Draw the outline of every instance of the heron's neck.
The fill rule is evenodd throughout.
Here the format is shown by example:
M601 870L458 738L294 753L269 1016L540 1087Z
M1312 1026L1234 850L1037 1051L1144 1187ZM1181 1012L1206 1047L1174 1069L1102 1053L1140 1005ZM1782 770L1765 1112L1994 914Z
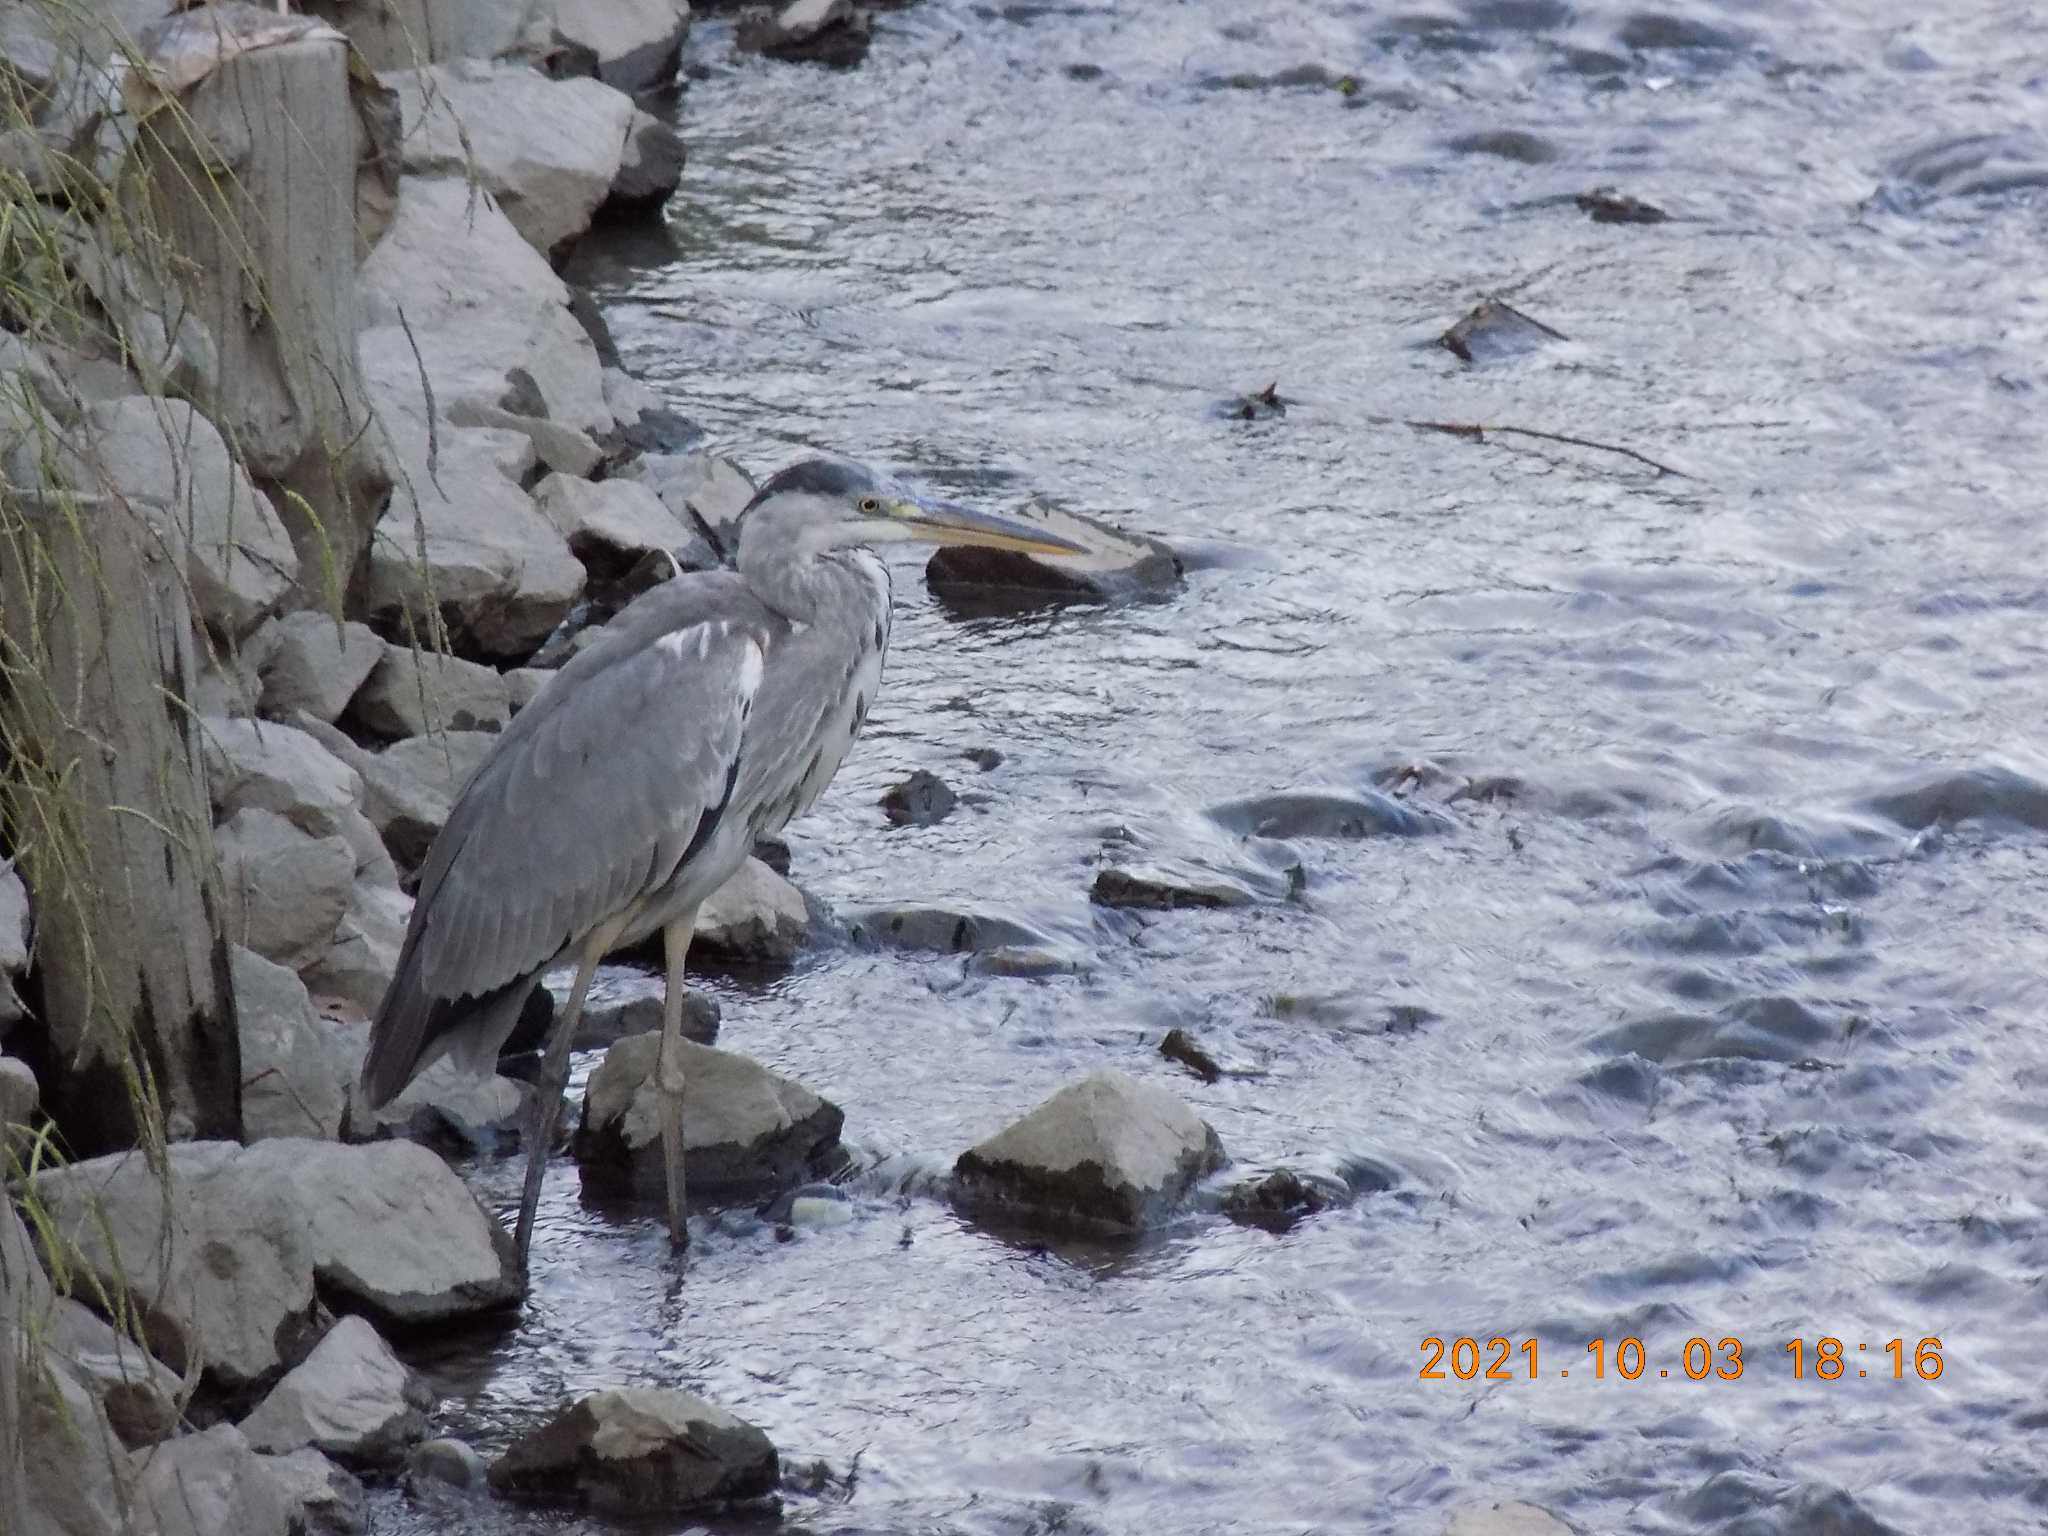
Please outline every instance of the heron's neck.
M795 624L812 625L845 611L853 604L865 609L872 605L873 578L860 569L865 564L881 569L873 555L864 550L832 550L819 553L803 552L795 558L749 560L744 540L738 560L739 571L755 594L772 609Z

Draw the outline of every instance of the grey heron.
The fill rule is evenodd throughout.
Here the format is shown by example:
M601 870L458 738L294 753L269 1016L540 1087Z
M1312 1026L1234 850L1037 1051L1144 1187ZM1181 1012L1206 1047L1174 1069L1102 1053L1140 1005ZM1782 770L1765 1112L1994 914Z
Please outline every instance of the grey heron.
M772 475L743 512L735 569L679 576L643 594L614 618L598 640L565 664L511 723L459 796L427 856L396 970L373 1024L361 1091L378 1108L442 1053L486 1074L544 971L573 962L576 979L544 1057L515 1242L524 1269L544 1166L555 1134L576 1026L596 967L609 951L661 932L667 970L658 1084L671 1241L686 1244L682 1040L684 964L700 904L742 866L757 838L774 834L818 800L864 724L878 685L892 623L889 573L867 546L910 539L1072 555L1082 549L1033 524L889 493L863 468L811 458Z

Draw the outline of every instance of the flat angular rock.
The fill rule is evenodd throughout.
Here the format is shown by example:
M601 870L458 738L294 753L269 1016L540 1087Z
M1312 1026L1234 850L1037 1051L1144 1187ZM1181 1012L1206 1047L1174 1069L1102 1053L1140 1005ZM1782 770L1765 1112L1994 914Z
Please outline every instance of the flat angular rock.
M624 474L649 485L679 520L705 534L722 560L730 562L737 553L740 517L758 489L752 477L735 461L721 454L699 453L647 453L628 467Z
M630 97L595 79L550 79L523 65L462 61L415 70L385 70L379 79L398 93L403 120L404 170L410 174L462 178L473 173L496 198L513 225L540 255L551 255L585 232L617 175L635 110Z
M1273 838L1316 837L1355 839L1379 835L1421 835L1446 831L1453 823L1441 813L1429 807L1411 804L1374 790L1354 792L1310 790L1292 790L1231 800L1212 807L1207 814L1219 825L1240 835Z
M1182 563L1163 542L1141 535L1124 534L1092 519L1041 504L1030 508L1030 517L1054 535L1086 547L1088 554L1051 556L964 546L941 547L926 564L926 583L935 594L958 600L985 600L993 593L1058 601L1114 601L1170 593L1182 584Z
M648 552L685 548L695 536L645 483L624 478L594 482L553 473L534 488L534 503L568 542L570 549L594 575L611 576L624 572Z
M350 1066L346 1043L333 1036L332 1026L315 1012L306 986L295 972L238 944L230 952L242 1058L244 1136L251 1143L281 1136L331 1140L340 1134L346 1102L345 1086Z
M299 560L290 538L271 503L254 486L211 422L182 400L137 396L88 406L59 468L65 479L82 493L106 496L145 511L177 536L172 547L184 551L187 575L197 615L220 634L233 638L246 634L274 609L298 577Z
M217 816L225 819L251 808L279 815L311 837L341 836L343 818L362 806L365 786L356 770L303 730L277 722L207 716L202 722L201 743L209 790Z
M690 1194L710 1198L755 1198L804 1181L833 1162L844 1117L841 1110L800 1085L746 1058L685 1041L685 1137ZM589 1082L574 1147L585 1180L596 1187L657 1195L666 1188L659 1129L659 1101L652 1075L661 1049L659 1033L627 1037L611 1048Z
M391 741L445 731L500 731L510 719L509 695L504 679L496 669L448 655L386 642L380 658L353 699L349 721L358 731Z
M687 1392L652 1389L622 1389L593 1393L564 1410L553 1421L516 1441L490 1469L490 1487L503 1497L582 1507L621 1518L674 1514L772 1494L779 1480L779 1460L774 1446L760 1429Z
M310 1446L350 1467L388 1467L402 1463L408 1447L423 1437L435 1397L422 1381L397 1359L375 1328L358 1316L340 1320L301 1363L286 1374L240 1426L255 1450L279 1455Z
M534 1089L528 1084L497 1074L481 1078L444 1058L427 1067L394 1101L372 1112L350 1081L350 1106L344 1132L346 1140L361 1142L400 1138L424 1144L452 1156L481 1152L508 1152L518 1147L531 1120ZM367 1050L367 1028L359 1033L360 1047L354 1059L357 1070Z
M129 1528L121 1513L126 1506L119 1473L126 1471L124 1451L96 1397L61 1362L45 1359L39 1367L27 1360L19 1362L19 1444L25 1475L22 1479L30 1531L53 1530L67 1536L127 1536Z
M1465 363L1485 363L1519 356L1566 338L1563 334L1502 301L1488 297L1441 335L1440 343Z
M941 953L981 953L1005 947L1042 948L1053 942L1048 937L1025 924L999 914L935 906L905 905L868 908L847 915L848 929L854 938L892 948Z
M300 710L326 723L338 719L383 656L385 643L368 626L351 621L339 624L328 614L301 610L279 619L279 639L261 668L261 710L270 717L284 720Z
M1275 1232L1288 1231L1303 1219L1346 1203L1351 1192L1341 1182L1321 1177L1303 1175L1291 1169L1277 1169L1260 1179L1243 1181L1225 1192L1221 1206L1225 1215L1238 1224Z
M229 939L280 965L295 968L313 962L327 951L350 904L356 858L342 837L312 837L273 811L251 808L238 811L213 833L226 897L224 929Z
M283 1138L247 1146L221 1142L180 1142L169 1147L170 1195L139 1154L113 1154L40 1175L33 1186L65 1239L76 1245L87 1275L112 1288L127 1284L153 1353L177 1370L200 1363L209 1382L232 1395L265 1386L313 1346L320 1324L314 1284L392 1326L424 1326L495 1310L517 1301L522 1290L508 1237L439 1156L404 1141L356 1147Z
M956 1187L966 1203L1014 1210L1056 1222L1121 1232L1141 1230L1170 1212L1199 1179L1226 1160L1217 1134L1173 1094L1114 1070L1101 1070L1059 1091L1021 1120L961 1155L955 1166Z
M1444 1531L1444 1536L1573 1536L1571 1528L1538 1506L1520 1502L1495 1502L1470 1506L1455 1513Z
M959 803L958 796L943 780L923 769L913 771L909 778L886 791L880 802L891 824L929 826L943 820Z
M157 1536L290 1536L290 1506L284 1490L238 1428L222 1423L206 1431L131 1454L129 1463L139 1527Z
M660 994L641 994L630 998L587 1005L580 1017L573 1048L580 1050L608 1048L626 1037L661 1031L664 1003ZM707 993L688 988L685 995L682 1026L685 1038L701 1045L714 1045L721 1021L721 1011L716 999Z
M282 1455L259 1454L259 1460L276 1482L285 1498L295 1536L364 1536L369 1529L367 1501L362 1481L318 1451L307 1448Z
M395 974L413 901L392 883L388 886L365 881L359 872L350 903L325 954L300 972L308 990L320 997L350 1003L366 1016L374 1014Z
M97 1398L115 1435L130 1449L154 1444L177 1432L184 1398L183 1381L135 1341L121 1334L75 1299L56 1298L42 1326L41 1345L48 1358L60 1363Z
M604 206L611 213L660 208L677 189L688 157L684 140L675 127L643 111L636 111L628 134L624 155Z
M1162 867L1107 867L1099 870L1090 891L1091 902L1104 907L1156 910L1192 908L1222 908L1251 905L1259 896L1244 884L1209 872L1172 870Z
M736 44L742 52L756 52L775 59L793 62L816 62L837 68L853 68L865 58L870 43L870 13L846 0L791 0L787 5L745 13L736 30Z
M801 951L809 936L809 914L801 891L757 859L749 858L739 871L700 907L693 942L730 958L761 962L786 963Z
M674 80L683 43L689 32L692 16L689 0L574 0L557 8L556 36L574 47L586 50L595 61L596 78L621 92L635 93L665 86Z
M491 732L452 731L400 742L362 760L366 789L365 810L398 863L414 869L424 860L434 837L446 820L457 795L496 745L499 737Z

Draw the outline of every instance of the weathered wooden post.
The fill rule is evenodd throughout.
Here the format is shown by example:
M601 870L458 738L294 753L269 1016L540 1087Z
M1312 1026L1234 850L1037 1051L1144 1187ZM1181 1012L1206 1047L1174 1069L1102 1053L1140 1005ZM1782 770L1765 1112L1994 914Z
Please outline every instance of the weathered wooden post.
M169 1137L238 1138L241 1130L239 1041L196 719L186 704L195 670L193 628L184 575L164 529L117 498L16 485L0 501L0 743L10 758L3 809L38 913L37 968L50 1065L45 1103L78 1156L135 1145L149 1130L146 1109L153 1095Z

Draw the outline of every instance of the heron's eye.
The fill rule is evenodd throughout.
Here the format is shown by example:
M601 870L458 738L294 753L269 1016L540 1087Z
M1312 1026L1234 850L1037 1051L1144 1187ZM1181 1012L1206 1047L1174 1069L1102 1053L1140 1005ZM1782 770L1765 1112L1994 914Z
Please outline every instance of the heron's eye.
M877 515L881 510L881 504L877 498L870 496L861 498L858 505L859 512L864 515Z

